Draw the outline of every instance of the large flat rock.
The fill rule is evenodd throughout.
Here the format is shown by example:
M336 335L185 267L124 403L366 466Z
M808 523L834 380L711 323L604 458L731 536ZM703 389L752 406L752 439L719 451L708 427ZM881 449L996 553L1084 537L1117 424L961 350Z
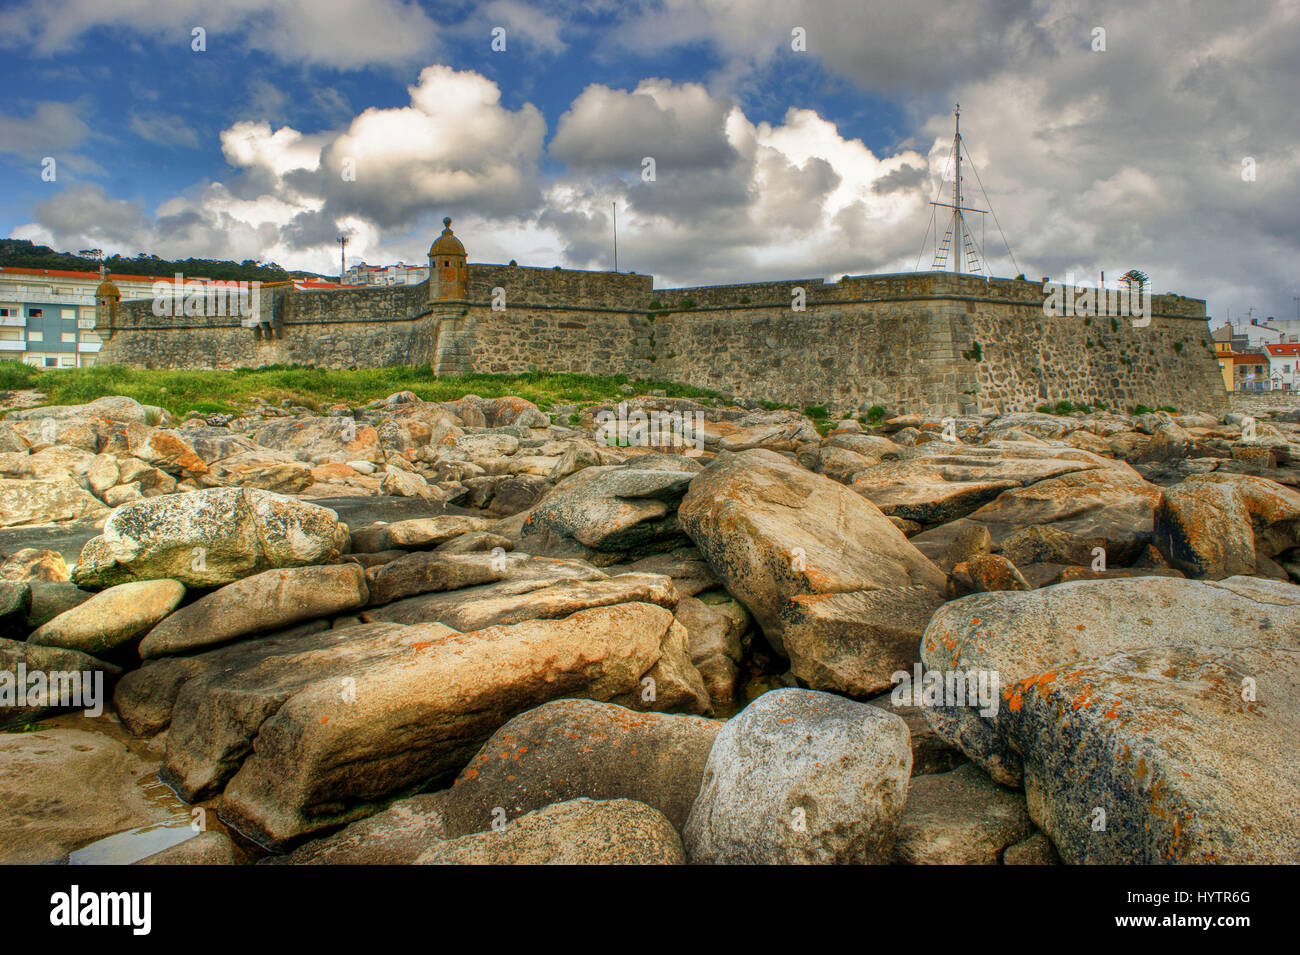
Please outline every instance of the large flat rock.
M187 800L223 792L221 817L262 842L278 846L372 812L380 801L460 769L496 729L518 713L555 697L576 696L621 701L650 709L707 707L707 696L689 660L685 629L662 607L639 602L582 611L562 620L540 620L460 634L436 623L413 626L385 623L246 641L193 657L160 660L126 676L114 699L128 726L155 731L170 723L163 775Z

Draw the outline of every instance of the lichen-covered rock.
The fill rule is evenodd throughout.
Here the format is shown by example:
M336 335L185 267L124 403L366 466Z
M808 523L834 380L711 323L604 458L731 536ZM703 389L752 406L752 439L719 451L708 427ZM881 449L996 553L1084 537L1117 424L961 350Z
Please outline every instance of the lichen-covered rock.
M684 836L688 856L693 863L871 863L888 861L905 799L912 761L906 725L896 715L826 693L792 689L768 691L726 724L716 738L708 759L701 790L690 812Z
M108 513L104 504L71 480L35 480L0 478L0 527L64 522L98 517Z
M1012 561L1001 555L993 554L979 554L971 556L963 565L958 565L954 571L959 571L963 566L977 591L1029 590L1031 587Z
M769 450L754 450L715 459L692 483L680 509L681 522L726 588L752 612L772 646L783 651L786 604L797 595L840 594L855 591L906 590L921 603L940 602L945 584L944 574L923 557L874 505L832 480L805 470ZM867 629L876 621L862 621Z
M1241 493L1234 486L1203 482L1183 484L1165 488L1154 518L1154 538L1156 546L1167 556L1174 567L1194 578L1220 579L1241 574L1253 574L1256 569L1253 530L1250 515Z
M1300 860L1300 776L1293 745L1300 732L1300 640L1295 629L1275 647L1220 648L1180 645L1149 647L1059 669L1050 680L1042 677L1015 685L1000 727L1006 741L1023 753L1025 790L1033 820L1049 835L1065 862L1110 864L1205 863L1294 864Z
M973 595L947 604L936 613L921 644L926 668L942 673L999 673L1000 705L991 713L950 701L925 707L931 725L1001 783L1025 786L1031 816L1069 862L1271 862L1300 860L1295 793L1300 787L1291 741L1300 733L1300 663L1300 586L1249 577L1236 577L1216 582L1158 578L1080 581L1029 592Z
M442 808L446 833L456 835L491 828L498 807L509 820L547 805L576 798L637 800L662 812L680 831L699 790L708 753L723 723L694 716L641 712L611 703L576 699L552 701L516 716L498 730L460 773Z
M70 580L69 570L62 554L57 551L27 547L21 548L6 558L0 566L0 579L18 581L41 582L66 582Z
M1237 489L1249 514L1254 530L1254 541L1256 554L1272 558L1293 547L1300 546L1300 491L1264 477L1218 471L1188 477L1183 485L1193 485L1206 483L1230 486Z
M73 576L80 586L103 587L134 580L171 578L193 587L221 586L263 570L330 562L348 549L348 530L331 510L271 492L242 488L215 488L133 502L116 509L105 524L103 534L86 542Z
M1180 642L1210 646L1240 646L1259 641L1275 642L1287 628L1300 629L1300 588L1245 576L1212 583L1164 577L1077 581L1026 592L1000 592L971 595L946 604L934 614L920 645L924 668L942 673L997 672L1002 697L1008 697L1015 682L1033 678L1073 662L1107 657L1136 648ZM925 715L935 729L1004 785L1020 785L1020 758L999 739L997 719L979 715L974 705L926 704Z
M543 807L504 824L503 828L466 835L434 844L415 861L422 865L609 865L684 864L686 860L678 834L663 814L641 803L625 799L602 801L578 799Z
M678 504L696 473L686 469L649 468L641 462L635 465L587 468L564 480L529 512L521 524L519 548L534 554L555 557L581 557L598 565L618 562L676 548L688 542L676 518Z

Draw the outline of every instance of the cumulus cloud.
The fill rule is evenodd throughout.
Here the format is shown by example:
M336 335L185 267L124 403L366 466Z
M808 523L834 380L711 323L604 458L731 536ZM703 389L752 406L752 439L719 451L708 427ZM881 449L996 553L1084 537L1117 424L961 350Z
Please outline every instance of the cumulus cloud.
M630 92L612 89L598 83L587 87L562 117L549 150L552 156L575 168L617 168L640 171L643 158L650 156L667 169L721 168L736 158L736 152L726 136L724 124L732 105L727 100L711 96L702 85L693 82L676 85L661 79L646 79Z
M307 132L262 121L238 121L220 133L222 155L235 172L227 181L201 184L159 205L152 220L136 207L105 207L103 189L69 191L35 208L35 221L14 233L70 247L91 238L110 251L146 250L165 255L267 259L329 273L337 267L336 237L343 231L351 236L350 256L379 258L399 248L408 261L419 261L430 238L410 233L444 214L472 213L486 230L486 219L529 219L536 213L541 195L537 171L547 127L539 111L528 103L514 111L501 106L499 86L479 74L434 65L423 70L409 90L410 106L387 109L369 108L337 130ZM75 210L88 196L95 201L87 211L115 223L107 235L103 226L78 225Z
M568 260L593 266L608 265L613 201L620 204L620 243L624 261L673 283L824 275L846 271L868 271L894 261L916 239L921 190L876 189L900 170L924 168L925 158L908 149L890 157L878 157L859 140L844 137L834 125L809 109L790 109L780 124L754 123L727 97L710 95L700 85L651 80L629 94L594 85L583 92L563 119L551 153L590 175L565 177L549 191L539 221L563 237ZM644 180L638 159L647 154L657 158L655 180Z
M139 239L152 233L153 221L138 204L109 197L101 186L94 184L81 184L67 188L50 198L39 201L34 208L36 222L15 230L14 236L62 248L102 247L110 252L132 247Z
M384 227L409 226L433 207L454 213L467 209L504 218L530 214L538 201L537 169L547 126L540 110L528 103L513 111L501 106L499 85L474 71L456 71L443 65L424 68L416 84L408 88L412 104L405 108L365 110L321 151L319 169L296 173L287 178L297 187L324 195L330 211L361 216Z
M232 176L190 190L140 228L144 240L263 245L282 261L327 270L338 261L333 236L351 230L350 254L419 260L443 214L451 214L474 259L597 267L611 265L611 203L618 203L620 263L674 284L900 270L929 265L929 249L919 250L949 154L953 101L960 99L968 149L1023 271L1032 277L1143 268L1158 288L1209 298L1211 311L1254 304L1263 312L1289 306L1300 243L1300 159L1294 149L1300 7L1294 0L1232 8L1201 0L1172 18L1156 0L1078 6L1070 0L975 0L956 13L928 1L890 9L841 0L811 4L726 0L663 0L634 7L606 6L606 55L711 45L713 72L686 82L651 77L629 85L588 84L560 114L548 148L545 119L531 104L507 109L495 82L478 73L433 65L419 74L407 105L323 118L330 129L301 129L265 122L233 123L220 137ZM874 96L885 96L905 118L903 139L870 148L816 108L798 104L774 122L760 122L747 94L756 76L770 87L787 74L791 56L805 56ZM532 48L560 50L570 28L560 7L544 7ZM1015 274L990 216L985 247L998 275ZM508 3L492 8L513 33L524 29L521 9ZM50 128L74 139L79 131L67 114L51 114ZM808 53L789 50L792 26L807 29ZM42 205L33 228L52 227L55 208ZM645 156L656 159L655 182L640 177ZM1106 52L1090 48L1097 27L1106 30ZM1241 177L1245 158L1256 166L1254 181ZM973 175L967 197L984 204Z

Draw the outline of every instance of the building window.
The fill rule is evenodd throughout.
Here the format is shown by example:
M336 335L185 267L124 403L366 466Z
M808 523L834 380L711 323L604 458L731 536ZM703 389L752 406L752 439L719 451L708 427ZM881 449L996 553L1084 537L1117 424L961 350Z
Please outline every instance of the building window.
M0 307L0 317L10 317L12 313L11 309L4 307Z
M66 319L76 319L76 308L62 308L60 311L61 318Z
M62 332L60 336L61 343L75 343L76 339L76 334L72 332Z
M45 367L57 367L57 358L53 356L48 356L44 358L43 363Z
M39 308L28 308L27 315L29 318L34 317L43 317L43 309Z
M75 356L61 356L60 362L63 367L73 367L75 363Z
M39 330L28 330L28 341L33 341L38 342L43 341L43 332Z

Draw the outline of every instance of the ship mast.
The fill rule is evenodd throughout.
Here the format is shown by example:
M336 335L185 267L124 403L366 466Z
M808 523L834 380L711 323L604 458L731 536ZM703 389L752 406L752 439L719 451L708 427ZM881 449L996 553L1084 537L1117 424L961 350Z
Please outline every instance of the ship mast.
M966 212L985 214L987 210L963 206L962 173L962 137L960 131L960 104L956 104L954 112L955 120L955 131L951 155L954 163L954 180L953 203L934 202L930 205L953 210L948 227L941 244L936 248L932 269L945 270L948 255L955 240L959 248L953 255L953 272L963 273L963 258L967 270L971 272L984 272L983 256L967 225Z

